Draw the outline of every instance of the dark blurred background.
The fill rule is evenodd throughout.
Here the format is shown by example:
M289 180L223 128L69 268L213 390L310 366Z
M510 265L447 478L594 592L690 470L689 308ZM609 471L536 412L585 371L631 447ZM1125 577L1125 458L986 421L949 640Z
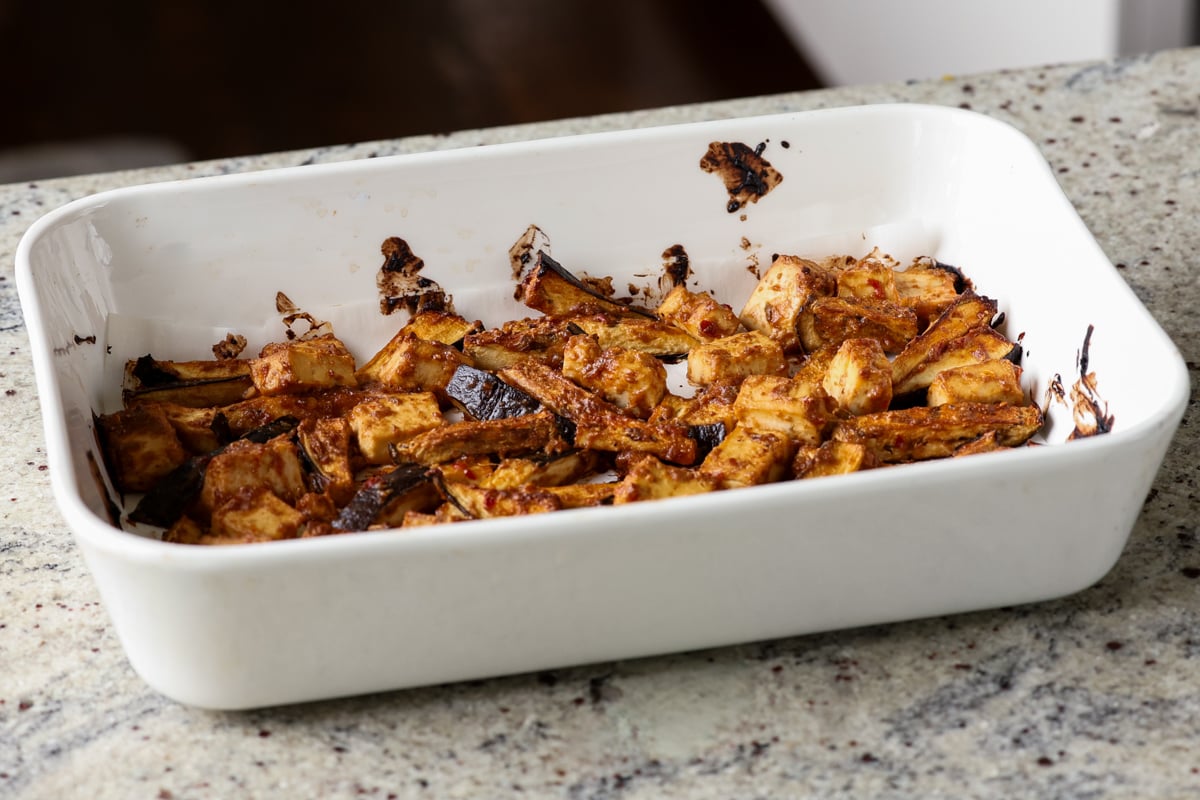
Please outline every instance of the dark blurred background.
M1197 43L1197 0L1008 0L1000 4L951 0L367 0L315 3L310 0L0 0L0 183L338 144L860 83L969 74L998 68L1129 55Z
M0 64L4 77L4 121L0 128L0 183L177 161L224 157L815 88L821 83L760 0L552 0L385 2L346 0L336 3L213 0L57 2L0 0Z

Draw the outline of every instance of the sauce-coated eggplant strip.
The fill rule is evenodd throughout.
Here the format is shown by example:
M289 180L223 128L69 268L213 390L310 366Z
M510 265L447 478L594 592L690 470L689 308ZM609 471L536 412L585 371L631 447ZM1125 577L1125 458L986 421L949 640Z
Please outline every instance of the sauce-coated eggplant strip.
M448 398L466 414L475 420L484 421L516 417L534 413L541 408L541 403L527 393L508 384L492 373L465 365L459 365L444 390Z
M428 470L421 465L412 464L401 466L383 475L368 480L342 510L332 524L333 529L341 532L362 531L370 527L383 509L390 501L430 480Z

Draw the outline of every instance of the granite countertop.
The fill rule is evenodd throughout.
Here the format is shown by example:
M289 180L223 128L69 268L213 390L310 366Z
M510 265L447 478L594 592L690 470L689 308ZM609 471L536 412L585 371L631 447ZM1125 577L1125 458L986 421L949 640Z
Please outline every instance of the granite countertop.
M251 712L206 712L178 705L151 690L130 670L81 558L51 498L29 348L12 275L16 242L37 216L73 198L120 185L599 130L864 103L909 101L968 107L1016 125L1039 145L1075 206L1121 274L1180 347L1192 373L1200 362L1200 224L1200 50L1178 50L1122 60L777 96L49 181L0 188L0 397L6 430L0 456L0 797L188 798L260 796L462 797L523 795L578 798L691 797L1200 797L1200 604L1195 395L1121 559L1097 585L1073 596L1040 604L661 657Z

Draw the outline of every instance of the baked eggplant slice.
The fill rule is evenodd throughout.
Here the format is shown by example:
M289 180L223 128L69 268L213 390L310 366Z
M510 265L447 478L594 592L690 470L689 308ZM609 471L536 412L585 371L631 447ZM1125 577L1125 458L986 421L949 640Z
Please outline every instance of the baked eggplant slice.
M653 319L653 312L617 301L599 292L569 271L543 251L539 251L533 264L520 285L519 300L528 307L549 315L567 315L597 310L626 315L638 315Z
M530 395L505 382L491 372L466 365L459 365L442 392L450 402L470 418L479 421L497 420L535 413L542 408L541 403Z
M240 400L252 386L248 360L232 359L193 361L158 361L148 354L126 364L123 388L123 399L126 406L141 401L159 401L197 408L226 405Z
M988 361L1006 359L1021 347L990 327L980 326L952 339L937 342L924 351L924 358L912 365L908 372L901 377L897 377L894 361L892 367L893 395L900 396L927 388L939 374L947 370L975 365Z
M526 358L532 358L553 364L561 363L563 347L569 337L581 332L573 318L553 315L509 321L499 326L467 335L462 342L462 351L471 364L481 369L494 370L502 369Z
M994 434L997 444L1003 447L1014 447L1026 443L1040 428L1043 422L1042 412L1037 406L982 403L954 403L933 407L921 406L866 415L839 422L831 435L834 441L859 443L870 449L879 461L886 463L915 461L953 456L957 449L990 433Z
M909 342L893 361L892 370L894 387L911 374L921 363L930 359L935 350L972 329L982 326L989 326L997 314L997 302L968 290L960 294L949 307L930 324L928 328ZM896 390L896 395L903 392Z
M551 512L561 509L561 503L556 495L539 487L526 485L508 489L502 489L480 486L475 483L442 479L439 469L433 471L435 485L444 498L470 518L477 519Z
M652 423L631 417L610 403L580 387L557 371L537 362L525 361L501 372L501 378L535 397L545 406L575 424L574 440L575 446L614 452L629 451L650 453L677 464L693 464L698 454L696 441L690 437L685 426L672 423Z
M340 532L363 531L378 523L386 508L392 506L392 515L399 514L402 519L403 512L395 508L396 502L406 497L420 495L418 505L423 505L430 495L426 491L422 496L422 489L431 485L427 467L411 464L400 466L387 472L367 479L333 522L331 527Z
M440 426L411 438L393 448L396 458L401 461L433 466L466 455L493 454L502 457L538 452L553 453L568 449L568 442L564 439L556 414L544 410L537 413L508 418L480 421L469 420Z

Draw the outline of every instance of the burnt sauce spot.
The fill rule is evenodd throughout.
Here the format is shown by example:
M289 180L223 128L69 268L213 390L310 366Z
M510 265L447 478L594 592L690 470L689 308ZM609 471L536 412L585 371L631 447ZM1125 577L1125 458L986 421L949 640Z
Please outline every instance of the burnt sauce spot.
M381 314L390 315L400 308L404 308L411 314L429 310L452 310L451 300L436 282L418 274L424 267L424 261L416 255L406 241L398 237L388 237L380 247L384 261L378 272L376 281L380 297Z
M730 198L726 206L728 212L733 213L764 196L783 180L783 175L762 157L767 143L761 142L753 149L741 142L711 142L699 164L704 172L716 174L722 179Z
M212 350L215 358L219 360L229 360L236 359L245 349L247 345L247 341L245 337L239 334L228 333L223 340L213 345Z
M285 336L289 341L310 339L326 335L331 335L333 331L331 323L317 318L311 314L300 309L285 293L280 291L276 293L276 310L283 315L283 321L286 327ZM303 322L307 324L307 329L300 331L293 327L297 322Z

